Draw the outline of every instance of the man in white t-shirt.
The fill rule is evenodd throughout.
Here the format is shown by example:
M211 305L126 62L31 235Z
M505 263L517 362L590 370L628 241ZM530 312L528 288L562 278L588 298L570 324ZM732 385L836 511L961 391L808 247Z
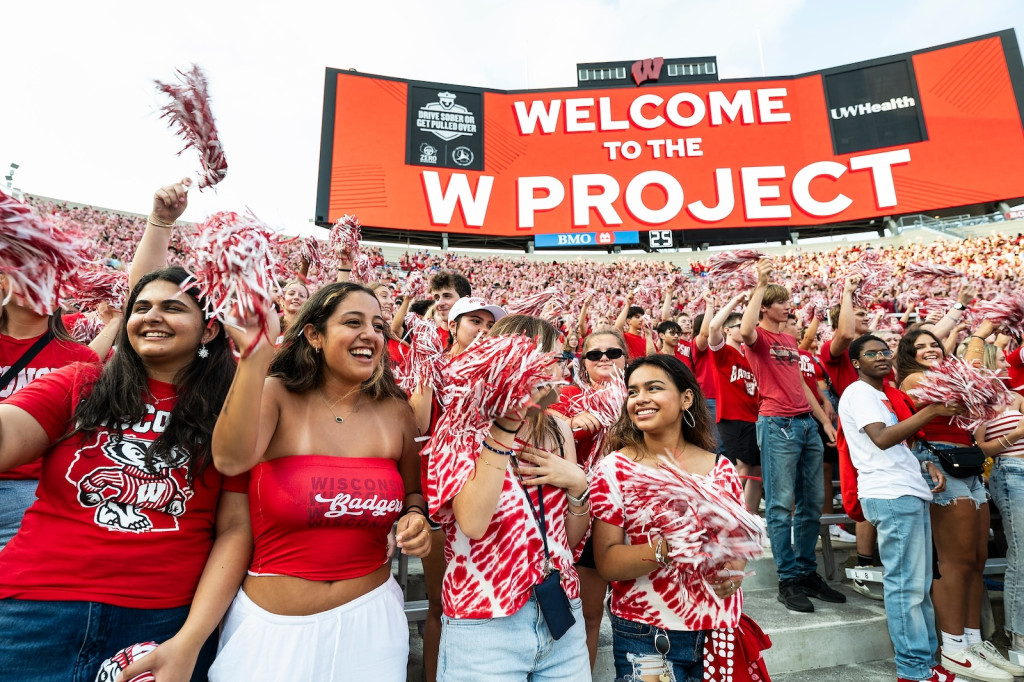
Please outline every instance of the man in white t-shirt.
M849 356L860 379L847 387L840 400L838 414L852 462L857 470L857 489L864 515L877 529L880 555L884 569L883 587L888 627L894 648L898 680L904 682L953 680L955 676L940 666L933 666L938 645L934 623L934 611L929 592L932 580L930 505L932 493L945 490L945 477L931 461L925 464L935 486L930 491L921 474L921 465L906 444L927 422L938 416L949 416L963 412L960 406L928 405L901 423L885 391L884 382L891 372L893 353L880 338L865 334L849 345Z

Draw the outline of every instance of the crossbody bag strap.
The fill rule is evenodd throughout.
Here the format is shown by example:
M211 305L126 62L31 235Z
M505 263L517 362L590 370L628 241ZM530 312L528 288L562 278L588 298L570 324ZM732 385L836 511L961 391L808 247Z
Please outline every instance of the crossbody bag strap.
M520 487L523 492L532 516L538 527L541 533L543 542L544 556L543 577L547 577L552 568L547 536L543 493L543 485L537 486L538 490L538 502L539 510L534 505L531 497L523 482L516 465L516 477Z
M50 342L53 338L52 332L48 329L31 347L27 349L9 369L0 376L0 391L6 388L16 375L24 369Z

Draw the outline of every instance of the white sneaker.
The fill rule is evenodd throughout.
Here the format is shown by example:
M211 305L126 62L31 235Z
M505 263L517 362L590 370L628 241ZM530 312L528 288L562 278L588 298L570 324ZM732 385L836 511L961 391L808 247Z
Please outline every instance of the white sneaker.
M964 675L983 682L1012 682L1014 675L997 667L987 660L979 655L972 646L952 654L941 653L941 664L948 670L959 675Z
M836 523L829 526L829 532L832 542L836 542L850 544L856 544L856 536L848 532Z
M875 583L854 579L851 585L852 589L858 593L868 598L879 601L884 601L884 594L880 585L878 585L877 590L872 588L875 584Z
M1013 663L1003 656L999 650L990 642L986 641L971 646L970 649L979 656L996 667L1014 676L1024 676L1024 667Z

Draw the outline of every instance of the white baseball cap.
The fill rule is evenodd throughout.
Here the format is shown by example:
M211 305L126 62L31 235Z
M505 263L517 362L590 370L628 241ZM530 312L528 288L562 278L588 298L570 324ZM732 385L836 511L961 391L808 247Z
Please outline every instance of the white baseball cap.
M480 310L484 310L493 315L495 322L507 315L506 311L501 307L493 305L488 305L482 298L470 296L459 298L452 306L448 314L448 321L454 321L461 315Z

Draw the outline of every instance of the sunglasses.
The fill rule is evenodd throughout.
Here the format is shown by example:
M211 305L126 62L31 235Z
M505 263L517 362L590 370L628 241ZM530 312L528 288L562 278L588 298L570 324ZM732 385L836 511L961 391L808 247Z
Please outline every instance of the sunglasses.
M610 360L615 360L621 358L625 352L618 348L610 348L605 350L600 350L596 349L588 351L583 354L583 358L592 362L600 361L602 357L606 357Z
M863 352L861 356L868 359L874 359L880 356L881 357L886 359L890 359L894 357L894 353L890 348L885 350L874 350Z

